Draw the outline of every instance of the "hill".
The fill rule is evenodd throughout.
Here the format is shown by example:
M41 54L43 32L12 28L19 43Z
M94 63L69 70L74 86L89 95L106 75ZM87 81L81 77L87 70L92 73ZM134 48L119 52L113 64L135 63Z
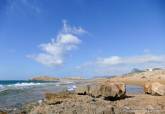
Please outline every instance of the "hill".
M144 83L149 81L151 82L155 82L155 81L159 82L163 84L165 84L165 70L163 69L159 70L147 71L135 73L131 73L118 77L120 76L112 78L111 80L114 81L121 81L127 84L138 85L144 85Z

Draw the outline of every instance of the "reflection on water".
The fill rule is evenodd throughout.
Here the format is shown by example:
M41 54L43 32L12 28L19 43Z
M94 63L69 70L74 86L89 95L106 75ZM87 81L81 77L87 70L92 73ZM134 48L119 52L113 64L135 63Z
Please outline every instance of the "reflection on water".
M144 93L143 88L144 87L132 85L126 85L126 92L129 93L135 93L133 94L140 93Z

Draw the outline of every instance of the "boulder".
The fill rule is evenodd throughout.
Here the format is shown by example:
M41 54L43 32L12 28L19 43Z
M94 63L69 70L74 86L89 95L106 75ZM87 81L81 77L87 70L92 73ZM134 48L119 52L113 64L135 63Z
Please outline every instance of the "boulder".
M148 82L144 84L144 92L147 94L151 94L152 93L151 88L151 84L152 83Z
M165 85L161 84L157 82L149 83L149 82L145 84L144 87L144 91L146 94L157 95L164 96L165 94Z
M101 97L102 95L101 90L101 86L103 85L99 84L94 84L89 86L88 84L89 91L89 95L93 97Z
M89 95L95 97L101 97L101 96L105 98L121 98L125 96L126 92L126 88L124 83L114 82L107 82L103 83L91 84L86 85L78 86L76 90L76 93L82 95Z
M82 86L78 86L76 89L76 93L80 95L87 95L88 94L89 96L89 91L91 87L91 85L80 85Z
M101 84L100 92L101 90L101 95L108 98L108 97L117 98L121 98L125 96L126 92L126 88L124 83L116 83L118 82L113 83L107 82L109 83L106 83L102 85Z

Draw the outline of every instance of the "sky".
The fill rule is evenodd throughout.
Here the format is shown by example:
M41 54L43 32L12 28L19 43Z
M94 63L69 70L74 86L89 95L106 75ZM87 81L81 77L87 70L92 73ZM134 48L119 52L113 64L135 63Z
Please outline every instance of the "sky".
M165 62L165 1L163 0L0 0L0 80L7 80L28 79L34 76L45 75L59 77L78 76L82 76L86 78L90 78L94 76L108 76L121 74L129 72L134 68L138 68L140 69L158 67L165 68Z

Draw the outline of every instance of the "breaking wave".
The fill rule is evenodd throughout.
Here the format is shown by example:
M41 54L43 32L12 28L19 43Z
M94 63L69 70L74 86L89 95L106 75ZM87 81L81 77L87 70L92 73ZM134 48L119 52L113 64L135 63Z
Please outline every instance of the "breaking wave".
M28 83L20 83L5 85L0 85L0 92L2 92L8 90L14 90L17 89L15 90L19 89L23 89L37 86L43 85L43 83L35 83L32 82Z
M8 85L9 86L22 87L34 86L41 85L41 83L35 83L31 82L29 83L19 83Z

